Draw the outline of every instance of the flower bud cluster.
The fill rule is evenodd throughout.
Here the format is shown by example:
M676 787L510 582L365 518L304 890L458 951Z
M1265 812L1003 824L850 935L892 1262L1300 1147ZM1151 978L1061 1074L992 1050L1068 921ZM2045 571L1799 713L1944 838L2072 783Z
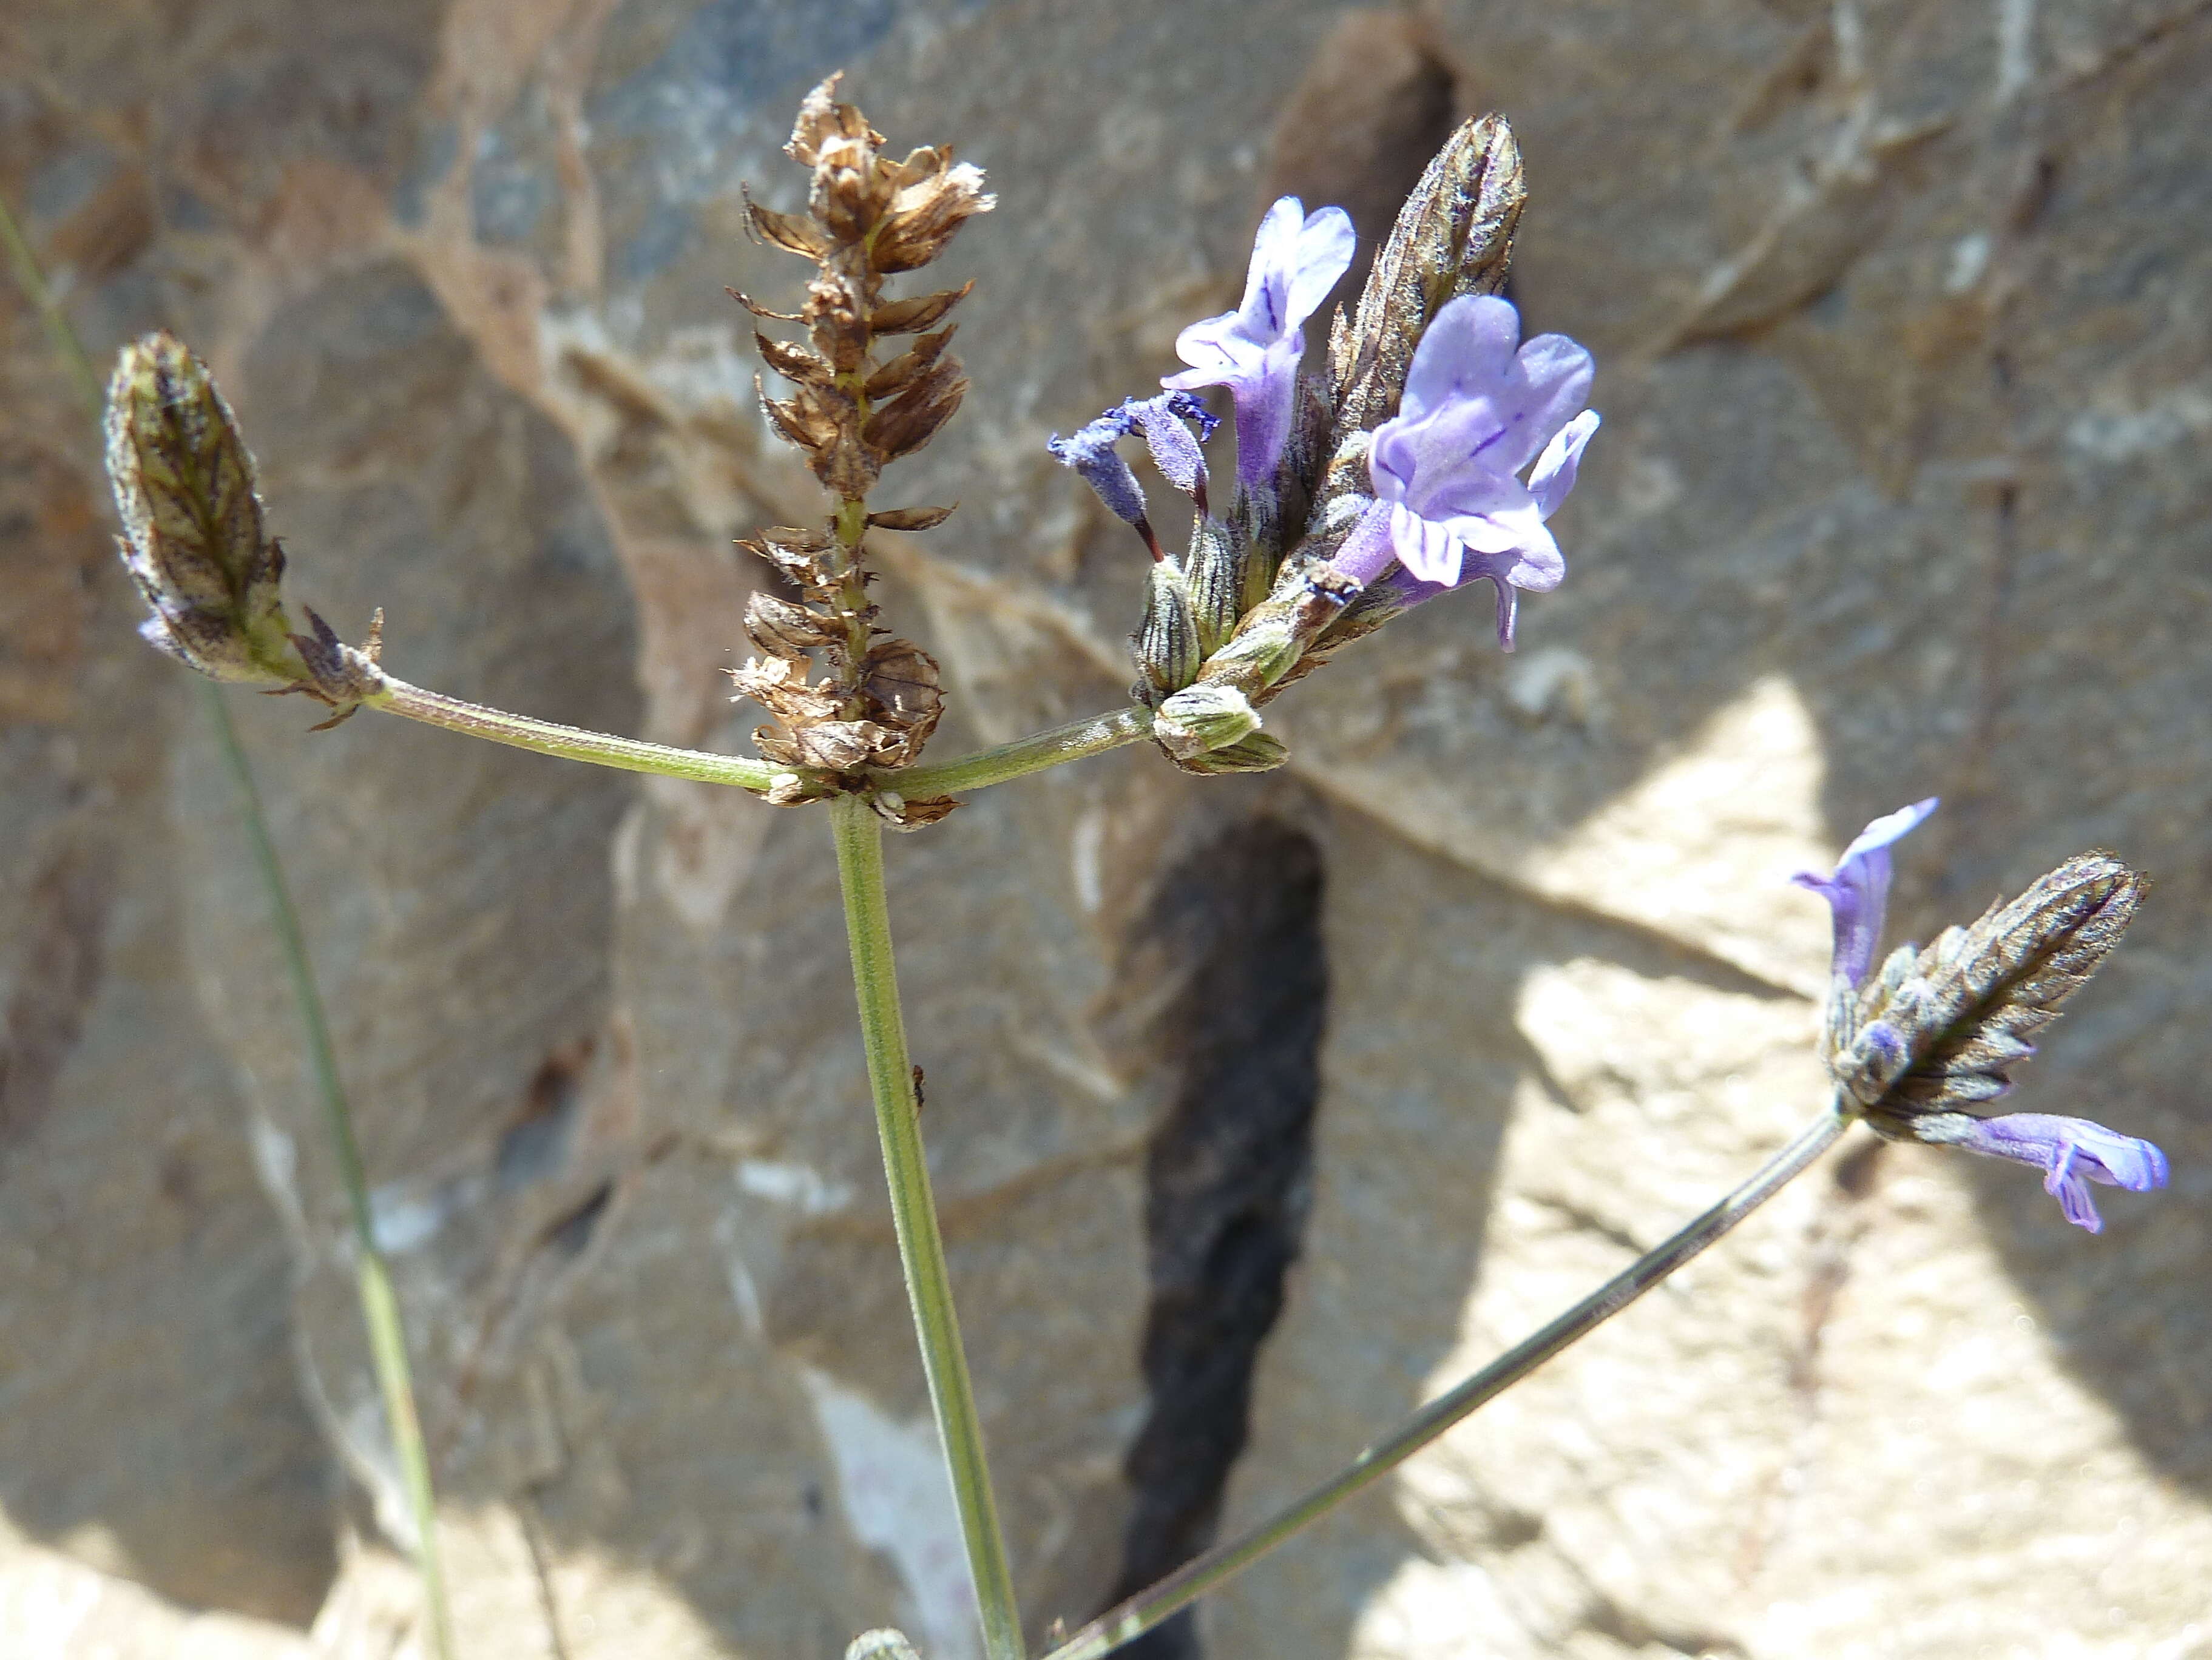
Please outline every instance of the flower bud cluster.
M761 397L774 430L800 450L834 501L823 529L779 527L741 544L767 558L789 581L797 597L755 594L744 625L757 655L732 673L739 697L758 703L772 718L755 736L763 757L793 770L768 795L777 804L797 804L849 789L869 769L902 768L916 759L942 713L939 666L924 651L878 628L863 542L869 528L918 532L944 522L950 506L868 512L866 499L884 465L923 448L957 410L969 384L946 347L955 330L944 320L972 285L902 299L885 299L884 278L923 267L939 255L966 220L993 207L978 168L955 162L948 147L925 147L894 161L859 108L836 100L835 76L806 98L785 152L812 170L807 212L787 215L748 202L751 227L764 241L811 260L817 269L800 312L781 314L735 294L756 317L804 324L804 344L755 335L764 362L793 388L787 397ZM951 811L951 803L875 795L889 818L907 827ZM878 343L909 335L911 344L886 357Z
M1500 298L1525 192L1518 150L1505 121L1493 115L1466 123L1428 167L1377 257L1356 309L1335 312L1325 370L1300 372L1304 324L1352 263L1353 230L1343 210L1279 200L1261 221L1240 308L1185 329L1176 349L1190 367L1163 382L1180 396L1206 385L1229 389L1237 417L1237 495L1225 516L1213 517L1181 459L1165 453L1151 416L1166 400L1131 403L1053 446L1144 539L1154 560L1143 619L1131 642L1141 677L1133 695L1154 713L1154 735L1170 760L1190 772L1241 770L1280 764L1282 745L1259 731L1260 708L1341 647L1418 603L1480 577L1497 585L1500 644L1511 649L1516 591L1556 586L1565 566L1543 523L1565 498L1597 416L1582 409L1591 377L1589 354L1559 335L1519 342L1517 313ZM1179 560L1163 554L1146 514L1142 491L1109 445L1141 427L1164 477L1193 494L1200 507L1188 551Z
M140 627L148 642L214 679L312 697L335 711L325 727L349 716L380 686L380 612L363 647L346 646L322 619L307 609L307 633L295 632L280 594L286 559L279 542L266 533L255 467L232 411L204 363L175 337L162 331L125 347L111 384L106 422L106 463L125 534L118 541L122 559L153 614Z

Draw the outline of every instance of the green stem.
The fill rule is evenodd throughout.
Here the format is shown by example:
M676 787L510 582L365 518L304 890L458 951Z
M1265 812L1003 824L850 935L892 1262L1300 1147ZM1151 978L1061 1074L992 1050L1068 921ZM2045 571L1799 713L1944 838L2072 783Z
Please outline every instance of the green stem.
M910 797L921 798L984 787L1135 742L1150 735L1152 721L1151 711L1128 706L1103 715L1085 718L1017 741L936 764L927 764L875 775L878 783Z
M605 734L508 712L437 693L387 676L382 689L366 701L368 706L454 731L541 753L625 770L764 791L788 770L763 760L675 748ZM1151 712L1134 706L1084 718L1016 741L939 763L872 773L875 784L916 798L981 788L1139 741L1152 730Z
M1354 1496L1505 1390L1626 1307L1722 1237L1832 1146L1846 1125L1832 1108L1811 1124L1747 1182L1596 1291L1446 1394L1423 1408L1390 1435L1361 1452L1348 1466L1239 1539L1208 1551L1158 1582L1097 1617L1048 1651L1042 1660L1095 1660L1158 1625Z
M454 1651L436 1539L436 1506L426 1444L420 1424L398 1306L386 1261L376 1244L366 1171L337 1063L322 1000L249 763L221 691L213 683L203 683L205 701L240 802L248 841L267 896L309 1054L310 1063L348 1203L354 1231L359 1293L375 1371L417 1536L416 1555L435 1654L451 1660Z
M477 705L386 676L382 689L366 700L368 706L464 734L538 752L633 772L649 772L763 791L787 771L763 760L679 748L592 731Z
M890 931L882 858L881 823L866 798L847 795L830 803L853 974L897 1241L933 1409L961 1523L989 1660L1021 1660L1024 1649L1010 1567L994 1506L983 1443L957 1325L920 1131L920 1108L904 1033Z

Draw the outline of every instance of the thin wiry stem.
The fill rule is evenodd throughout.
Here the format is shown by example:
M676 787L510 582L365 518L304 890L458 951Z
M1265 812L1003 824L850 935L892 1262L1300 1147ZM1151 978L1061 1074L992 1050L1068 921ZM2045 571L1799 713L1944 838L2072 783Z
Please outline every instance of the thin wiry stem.
M4 242L19 285L39 313L55 350L97 426L102 416L104 395L100 378L93 367L75 329L45 278L35 255L8 204L0 199L0 242Z
M1513 1384L1626 1307L1717 1240L1808 1166L1841 1136L1846 1121L1832 1107L1750 1178L1675 1234L1558 1318L1413 1415L1391 1434L1364 1451L1342 1470L1238 1539L1214 1548L1087 1624L1048 1651L1042 1660L1095 1660L1149 1631L1346 1502Z
M982 1438L960 1336L920 1131L920 1108L903 1027L887 911L879 820L865 798L844 795L830 803L854 985L898 1245L933 1409L957 1508L989 1660L1020 1660L1024 1649L1010 1566L995 1508Z
M402 1321L391 1275L376 1241L367 1177L317 981L245 750L218 686L204 682L204 699L238 796L252 854L269 903L352 1222L360 1300L369 1336L372 1358L417 1536L417 1560L435 1651L441 1660L452 1660L454 1651L441 1567L435 1542L436 1505L426 1443L417 1414Z
M417 1535L416 1554L434 1651L441 1660L452 1660L455 1652L435 1536L436 1507L427 1451L417 1413L397 1299L386 1266L375 1244L365 1174L319 990L245 750L217 687L203 682L206 707L234 784L248 840L283 950L295 1008L352 1215L360 1298L376 1372ZM74 327L46 282L32 249L4 200L0 200L0 242L5 242L17 280L44 320L57 350L97 427L103 410L103 390Z

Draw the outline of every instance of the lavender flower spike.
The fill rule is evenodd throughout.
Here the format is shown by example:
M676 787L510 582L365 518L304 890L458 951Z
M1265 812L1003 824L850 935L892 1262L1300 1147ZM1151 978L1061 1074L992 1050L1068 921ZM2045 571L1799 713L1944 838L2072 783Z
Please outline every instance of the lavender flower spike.
M1921 1136L1987 1155L2005 1158L2045 1170L2045 1190L2058 1198L2067 1221L2094 1234L2103 1227L2089 1189L2090 1182L2142 1192L2166 1186L2170 1167L2162 1150L2148 1141L2125 1136L2090 1121L2054 1115L2017 1113L1984 1119L1964 1114L1945 1114L1922 1124Z
M1399 415L1376 429L1368 460L1376 499L1332 561L1338 570L1365 586L1382 578L1394 561L1419 583L1453 586L1486 577L1498 586L1499 644L1511 650L1516 591L1547 591L1564 579L1564 559L1546 524L1573 488L1581 455L1601 417L1584 409L1595 368L1589 351L1566 336L1547 333L1522 343L1517 312L1502 297L1468 295L1446 304L1423 336L1408 370ZM1526 484L1517 476L1534 461Z
M1177 337L1176 353L1190 368L1163 379L1163 386L1181 391L1214 385L1228 386L1234 400L1240 484L1250 488L1270 482L1288 441L1295 402L1297 368L1304 348L1303 326L1351 264L1356 239L1350 216L1340 207L1326 207L1307 216L1298 197L1284 197L1264 216L1256 237L1242 303L1237 311L1190 324Z
M1883 926L1893 870L1890 846L1919 825L1938 808L1939 798L1929 797L1871 821L1845 851L1832 876L1824 878L1808 871L1793 876L1795 883L1824 895L1831 906L1833 920L1832 972L1856 987L1863 981L1872 963Z

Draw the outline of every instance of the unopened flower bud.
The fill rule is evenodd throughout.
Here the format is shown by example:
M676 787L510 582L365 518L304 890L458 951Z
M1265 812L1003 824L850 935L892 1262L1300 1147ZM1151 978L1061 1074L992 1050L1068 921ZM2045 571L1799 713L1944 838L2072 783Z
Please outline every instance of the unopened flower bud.
M1172 560L1160 560L1151 565L1146 610L1139 628L1131 637L1133 652L1146 688L1155 695L1176 692L1193 683L1203 659L1187 579Z
M1153 736L1171 757L1182 760L1235 744L1261 728L1261 718L1243 694L1232 686L1200 683L1174 693L1158 706L1153 725Z
M254 466L229 408L201 361L173 336L160 332L125 348L109 389L106 461L125 534L118 550L154 615L141 628L149 641L215 679L283 688L310 679L280 597L283 552L265 533Z
M1194 522L1189 550L1185 561L1191 604L1202 654L1210 654L1233 633L1244 609L1245 569L1250 550L1249 542L1241 551L1225 525L1209 516L1201 516Z
M1217 775L1269 771L1282 766L1288 759L1288 750L1279 739L1264 730L1253 732L1235 743L1176 760L1176 764L1183 771L1200 774Z

